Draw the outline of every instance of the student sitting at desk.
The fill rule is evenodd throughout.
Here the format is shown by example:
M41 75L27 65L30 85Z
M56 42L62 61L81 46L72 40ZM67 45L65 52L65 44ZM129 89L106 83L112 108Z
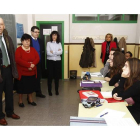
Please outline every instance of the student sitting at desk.
M118 83L121 77L122 69L124 67L125 61L125 57L123 53L119 52L116 52L112 55L114 56L112 61L111 59L110 62L110 68L111 66L110 70L105 77L105 81L108 81L109 82L109 86L113 86L117 87L118 85Z
M113 56L114 52L118 51L119 53L120 51L120 49L118 48L111 48L110 54L109 55L109 59L107 60L105 65L104 68L103 67L100 71L100 73L105 77L108 72L109 72L110 66L110 60L113 60Z
M125 58L127 59L132 58L133 54L132 56L132 53L129 51L125 53Z
M122 73L120 82L119 87L114 88L112 92L113 98L117 100L122 100L126 99L130 97L132 97L132 99L133 99L135 103L134 102L133 106L129 106L127 107L130 112L138 124L140 123L140 67L139 69L140 64L140 60L136 58L131 58L127 60L124 67L123 66L123 71Z

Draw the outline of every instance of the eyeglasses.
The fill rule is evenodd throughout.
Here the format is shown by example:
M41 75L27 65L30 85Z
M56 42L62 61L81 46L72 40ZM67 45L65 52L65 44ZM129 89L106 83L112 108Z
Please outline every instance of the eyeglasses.
M41 32L35 32L33 33L38 33L39 34Z

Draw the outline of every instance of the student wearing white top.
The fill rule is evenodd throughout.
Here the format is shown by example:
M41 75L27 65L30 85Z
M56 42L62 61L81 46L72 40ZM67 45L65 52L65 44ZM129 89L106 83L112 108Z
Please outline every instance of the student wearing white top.
M58 32L57 31L53 31L50 36L50 42L47 43L46 52L47 50L47 60L48 76L48 91L50 96L52 96L52 81L54 77L55 83L55 89L56 95L59 95L58 89L59 87L59 80L61 72L61 58L60 54L61 56L63 51L62 48L62 46L60 42L60 36Z

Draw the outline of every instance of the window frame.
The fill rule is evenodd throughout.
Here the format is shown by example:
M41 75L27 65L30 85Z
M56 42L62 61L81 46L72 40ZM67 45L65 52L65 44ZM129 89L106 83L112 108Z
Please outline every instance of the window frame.
M79 21L75 20L75 14L72 14L72 23L137 23L137 21L132 20L134 21L125 21L124 18L125 14L122 14L122 20L120 21L101 21L99 20L100 14L97 14L97 21ZM115 15L115 14L114 13L114 15Z

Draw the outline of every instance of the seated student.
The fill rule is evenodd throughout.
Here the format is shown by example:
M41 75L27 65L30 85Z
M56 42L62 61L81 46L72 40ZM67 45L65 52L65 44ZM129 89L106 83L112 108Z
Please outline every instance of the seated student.
M110 68L111 66L110 70L105 77L105 80L109 82L109 86L118 86L118 83L121 77L122 69L124 67L125 61L125 57L123 53L119 52L115 52L113 55L113 60L110 60Z
M120 49L118 48L112 48L109 55L109 59L107 60L105 65L104 68L103 67L100 71L100 73L105 77L108 72L109 72L110 64L109 62L111 62L109 61L113 59L113 53L117 51L120 52Z
M130 58L132 58L132 53L129 51L125 53L125 56L126 60Z
M130 97L132 97L132 99L133 99L135 103L131 106L129 106L127 107L130 112L138 124L140 123L140 67L139 69L140 64L140 60L136 58L131 58L127 60L124 67L123 66L123 71L121 77L119 87L113 89L112 94L113 98L117 100L122 100L126 99Z

